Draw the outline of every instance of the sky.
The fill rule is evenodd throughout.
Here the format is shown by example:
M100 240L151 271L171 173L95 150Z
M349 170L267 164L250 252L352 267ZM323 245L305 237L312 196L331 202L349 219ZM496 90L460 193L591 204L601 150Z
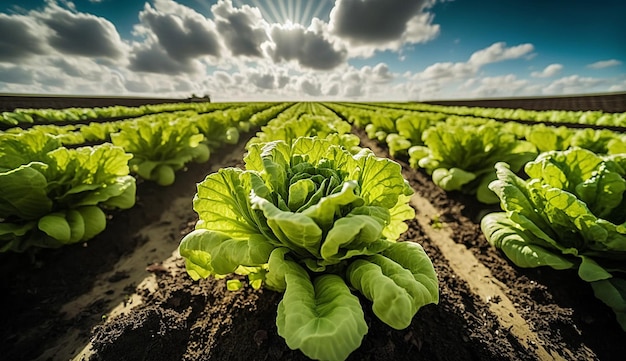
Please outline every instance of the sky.
M626 1L620 0L281 0L0 0L0 93L149 96L168 97L210 96L213 101L300 100L402 101L583 94L626 91Z

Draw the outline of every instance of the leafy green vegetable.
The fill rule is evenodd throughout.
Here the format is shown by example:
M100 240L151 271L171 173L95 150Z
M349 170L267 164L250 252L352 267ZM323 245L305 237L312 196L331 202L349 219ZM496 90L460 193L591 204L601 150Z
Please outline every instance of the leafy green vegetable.
M478 126L468 125L465 121L456 126L452 119L446 123L440 123L426 130L422 136L426 147L416 146L409 150L410 160L411 165L425 168L428 173L432 175L434 182L443 189L449 191L458 190L477 195L478 200L484 203L497 203L498 199L488 188L489 182L495 179L495 173L492 167L499 161L510 163L513 170L517 171L527 162L536 157L536 149L531 143L518 140L514 134L505 132L494 122L482 123Z
M288 143L292 142L299 137L308 136L315 136L326 139L337 145L340 145L349 150L356 149L361 140L357 136L351 133L351 125L337 117L304 114L299 117L289 118L285 120L277 118L277 121L270 121L266 126L262 127L262 131L258 133L256 137L251 139L248 143L248 147L257 143L264 143L277 140L283 140Z
M328 140L316 138L297 138L290 142L280 141L250 144L248 153L244 159L246 169L224 168L208 176L199 186L193 205L200 218L194 231L182 239L179 249L191 277L195 279L232 273L247 274L251 282L264 281L268 288L285 293L278 310L277 323L280 334L291 348L299 348L309 357L320 359L344 359L359 346L367 329L359 301L350 291L347 285L361 267L353 266L365 262L382 268L383 276L359 275L359 282L366 285L364 294L372 293L375 307L380 304L394 317L378 316L395 328L407 327L420 306L438 301L437 278L429 259L419 246L394 242L406 228L404 221L415 215L408 203L412 190L403 178L398 164L386 158L378 158L369 150L363 149L355 155ZM385 301L392 292L409 292L409 303L389 303ZM376 280L382 277L403 279L395 289L380 288Z
M396 329L403 329L409 326L413 317L422 305L438 302L438 286L435 273L429 258L418 244L404 242L391 245L381 254L372 255L364 259L358 259L351 263L347 271L351 285L361 292L367 298L373 301L373 312L385 323Z
M621 325L625 330L624 313L626 302L624 287L626 271L626 171L620 164L626 154L603 158L585 149L573 148L568 150L543 153L534 161L527 164L525 169L530 179L525 181L516 176L505 162L496 164L497 178L489 187L500 197L503 212L488 214L481 222L481 226L489 242L494 246L501 249L517 266L526 267L549 266L556 269L576 268L581 279L591 283L598 298L614 309Z
M104 230L107 218L101 208L129 208L134 205L136 187L134 178L129 175L128 161L131 157L120 148L108 144L92 147L69 149L58 147L58 140L47 134L35 132L26 132L21 134L5 134L0 137L0 147L6 156L0 161L0 187L3 191L0 195L0 251L22 251L30 247L55 247L88 240Z
M194 127L189 119L172 114L158 115L158 119L143 118L132 123L122 125L120 132L111 134L112 143L133 154L133 158L129 163L131 170L143 178L155 181L159 184L165 186L173 184L175 177L175 171L183 168L185 164L191 161L205 162L209 159L210 151L207 145L202 143L204 136L198 133L198 129Z

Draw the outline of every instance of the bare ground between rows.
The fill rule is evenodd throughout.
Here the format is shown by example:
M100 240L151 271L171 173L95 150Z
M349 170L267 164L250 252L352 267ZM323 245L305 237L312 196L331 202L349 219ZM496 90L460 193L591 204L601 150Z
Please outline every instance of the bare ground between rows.
M453 100L426 101L426 103L439 105L452 106L495 107L510 108L518 108L532 110L570 110L574 111L583 110L600 110L606 112L626 112L626 93L613 93L593 95L577 95L550 97L504 98L496 98Z
M135 107L143 105L148 105L170 103L177 103L190 102L190 99L166 98L128 97L104 97L52 96L47 96L23 95L15 94L11 95L3 94L0 97L0 112L7 111L12 111L18 108L43 108L60 109L74 107L79 107L83 108L92 107L126 106Z
M275 314L280 294L264 290L255 291L248 288L235 292L225 291L225 281L211 279L194 282L185 274L182 260L175 256L168 258L183 234L190 230L196 216L190 207L196 184L213 168L201 164L178 176L174 187L162 188L146 183L139 186L139 202L136 208L115 214L106 232L86 245L40 252L31 258L27 255L2 255L0 286L6 301L3 309L0 352L10 360L65 360L77 354L87 342L93 325L92 351L79 359L103 360L305 360L300 352L290 350L276 333ZM421 172L405 169L405 175L417 192L439 210L443 227L452 231L454 241L465 246L503 284L516 309L539 339L542 347L555 355L568 359L619 360L626 353L626 336L618 327L610 310L596 300L587 285L577 280L577 275L547 270L517 270L487 245L475 221L483 206L459 194L445 194ZM422 224L412 221L403 239L422 244L433 261L440 280L441 298L439 305L429 305L420 310L409 328L397 332L383 324L372 314L369 302L362 299L369 331L361 347L350 356L355 360L537 360L535 350L526 348L523 342L508 329L491 309L502 300L481 298L451 266ZM142 302L134 308L128 307L128 314L103 322L100 318L118 304L138 299ZM215 163L213 167L239 164L244 150L231 148L224 161ZM130 297L144 277L153 280L152 288L139 288L137 298ZM379 155L386 155L385 150L364 139ZM135 260L139 265L124 264L121 259ZM179 199L190 199L187 206ZM151 241L158 247L150 250ZM77 309L67 309L68 303Z

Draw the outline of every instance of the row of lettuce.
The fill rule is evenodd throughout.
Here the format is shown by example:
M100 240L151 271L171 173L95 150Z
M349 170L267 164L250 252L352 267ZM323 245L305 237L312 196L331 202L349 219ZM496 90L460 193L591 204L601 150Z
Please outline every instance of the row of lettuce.
M610 126L626 127L626 113L609 113L597 110L593 111L535 110L488 107L448 106L420 103L373 103L377 106L394 109L404 109L408 110L451 115L480 117L485 118L556 123L565 123ZM152 114L189 110L201 113L215 110L216 103L186 103L151 104L135 107L118 106L85 108L41 109L19 108L13 111L0 113L0 126L16 126L20 125L62 122L76 122L101 119L137 117ZM218 103L217 106L224 108L239 107L241 103Z
M176 172L190 162L202 163L208 161L213 150L225 144L238 143L240 132L247 132L253 127L262 125L293 104L251 103L240 107L200 114L191 111L157 114L109 123L97 123L99 132L92 131L95 124L81 126L70 132L65 131L66 126L45 126L26 129L14 128L0 133L0 226L0 252L12 251L21 252L32 247L56 247L89 240L106 228L106 211L131 208L135 203L136 179L133 175L165 186L174 183ZM88 140L101 144L80 147L86 140L87 133L94 136Z
M68 150L62 144L78 144L62 134L52 136L41 127L0 133L0 152L10 155L0 160L0 219L0 239L3 251L24 249L31 246L54 247L88 239L105 226L104 209L132 207L136 182L129 172L169 185L176 170L191 160L207 161L210 151L221 144L238 142L238 133L258 126L262 129L246 144L245 169L226 168L208 176L199 186L193 205L200 218L194 231L183 239L179 250L193 279L234 273L246 275L253 288L263 285L285 293L277 314L278 331L292 349L298 349L314 359L344 359L359 346L367 330L361 306L351 290L355 290L373 302L372 309L381 320L397 330L407 327L420 306L438 302L437 278L429 259L418 244L396 241L415 212L407 203L413 191L402 177L398 164L359 147L359 138L351 132L353 126L362 127L370 138L386 142L394 156L407 159L414 168L424 168L443 189L474 194L484 203L500 202L502 209L483 218L481 225L488 241L521 267L549 266L558 269L575 269L583 280L590 283L597 297L613 309L622 328L626 329L626 144L623 133L588 129L584 130L497 122L489 119L369 105L303 103L291 104L254 104L202 114L183 112L132 120L103 132L97 139L105 144ZM228 281L229 288L236 289L242 285L239 278ZM215 125L201 126L204 119L214 119ZM72 132L82 132L91 125L82 125Z
M368 328L358 293L371 301L374 314L393 329L404 329L410 325L414 316L422 306L439 302L437 275L429 258L418 243L396 241L408 227L404 222L413 218L415 213L408 203L413 191L401 174L401 165L389 159L376 157L371 150L358 147L360 139L351 133L351 125L320 104L300 104L271 121L247 143L244 168L224 168L210 175L199 185L193 204L199 218L194 231L184 237L179 248L191 277L197 279L211 276L224 277L233 273L247 276L248 283L255 288L262 286L285 294L277 307L276 322L278 333L292 350L299 349L309 358L323 360L344 360L360 346ZM226 282L231 290L243 286L240 277Z
M98 107L84 108L78 107L58 109L44 108L20 108L10 111L0 113L0 128L10 126L25 126L31 124L44 124L80 122L94 120L137 117L152 114L157 114L167 112L184 111L189 110L201 113L238 106L238 103L217 103L202 102L200 103L177 103L149 104L135 107L121 106Z
M337 113L366 130L368 137L387 143L392 154L399 157L408 157L411 167L424 169L440 187L448 191L459 191L475 195L483 203L500 203L503 212L494 212L482 218L481 227L490 244L500 249L512 262L521 267L548 266L558 270L575 269L582 280L589 282L596 296L613 309L622 328L626 331L626 134L605 130L577 129L497 122L491 119L451 116L439 113L413 113L400 110L394 113L385 108L329 104Z
M486 118L452 116L442 113L416 112L404 109L391 110L370 105L353 106L338 104L327 104L335 111L354 125L364 129L370 139L376 139L387 144L391 155L397 157L408 156L410 164L416 168L423 168L430 174L437 185L448 191L457 190L476 195L479 200L485 203L496 203L500 201L488 187L489 183L495 179L494 163L501 161L509 163L514 172L518 171L529 161L533 160L538 153L555 150L563 150L579 147L597 154L626 154L626 134L604 129L582 129L548 126L540 124L530 125L513 122L500 122Z
M622 127L626 127L626 113L611 113L598 110L575 111L557 110L532 110L517 108L476 107L464 106L449 106L421 103L375 103L376 105L390 108L429 112L442 113L449 115L468 116L498 119L516 120L520 121L531 122L562 123L594 125Z

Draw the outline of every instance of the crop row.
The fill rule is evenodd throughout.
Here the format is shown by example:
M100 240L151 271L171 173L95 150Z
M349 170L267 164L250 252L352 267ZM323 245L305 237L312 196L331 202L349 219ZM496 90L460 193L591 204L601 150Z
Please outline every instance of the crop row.
M179 250L186 262L187 272L195 279L234 273L247 275L250 285L285 292L277 313L278 332L292 349L299 349L312 359L344 359L357 348L367 329L355 291L371 301L374 314L395 329L405 328L422 305L438 302L437 278L432 265L420 245L395 240L408 228L404 222L415 216L408 202L413 191L402 177L399 164L360 147L351 127L362 128L370 138L385 142L393 156L408 158L411 166L425 170L442 189L474 194L485 203L500 203L502 210L483 217L481 225L487 240L520 267L548 266L558 270L575 269L582 280L590 284L597 297L613 309L620 324L626 331L626 142L623 133L600 130L503 123L489 119L369 105L300 103L261 107L235 120L226 119L203 130L193 113L179 112L180 120L134 120L132 129L109 132L112 144L78 149L120 149L125 160L105 163L126 164L104 187L89 188L98 195L83 193L89 182L70 173L88 166L82 163L56 170L55 174L74 179L78 189L46 194L55 212L60 201L83 198L100 200L101 206L128 207L132 192L105 198L102 189L130 189L128 171L167 185L174 171L189 161L200 158L220 144L239 141L234 132L247 131L252 125L262 128L246 145L245 169L223 168L200 182L193 206L199 217L196 229L184 237ZM0 135L0 152L7 138L15 142L11 168L0 164L0 182L17 169L30 167L43 174L72 151L55 144L37 148L41 140L25 146L18 137L44 136L42 130ZM78 239L76 214L67 212L39 223L48 213L12 223L17 213L0 214L3 221L0 231L12 229L14 238L29 230ZM0 205L0 211L36 208L37 200L26 197L23 205L12 198ZM42 160L18 160L23 148L35 147ZM64 217L70 232L49 230ZM16 190L28 183L19 177L10 184ZM231 290L243 286L239 280L228 281ZM84 205L80 203L60 206L75 211ZM24 231L18 227L29 222L31 228ZM6 249L22 250L13 242ZM0 233L0 241L5 242L7 233ZM45 136L59 143L59 137ZM41 190L53 188L40 184Z
M626 127L626 113L609 113L601 111L581 111L547 110L542 111L522 109L474 107L464 106L448 106L419 103L377 103L373 105L392 108L419 111L442 113L450 115L469 116L496 119L516 120L520 121L531 122L563 123L593 125Z
M312 359L343 360L359 346L368 328L357 293L370 300L375 315L392 328L401 329L408 327L417 311L424 305L438 302L438 282L432 263L420 245L410 242L395 242L408 227L404 222L414 217L415 213L408 203L413 191L403 177L400 165L389 159L376 157L371 150L358 147L360 139L351 133L351 125L320 104L301 103L271 121L246 144L245 168L223 168L200 183L193 204L199 218L194 231L185 236L179 248L190 276L195 279L234 273L247 276L250 285L256 288L262 286L285 294L278 306L276 321L278 333L291 349L298 349ZM229 289L237 289L243 285L235 278L227 282Z
M562 151L574 147L587 149L597 154L618 154L626 152L626 134L602 129L573 129L562 126L556 127L539 124L529 125L512 122L498 122L491 119L463 116L453 116L443 113L416 113L404 110L394 110L372 107L354 107L337 104L327 104L333 109L356 126L364 128L369 138L386 143L393 156L409 156L411 166L423 168L433 176L433 181L439 186L448 191L458 190L476 195L480 201L486 203L496 203L500 201L488 188L489 183L495 179L494 163L504 161L510 164L514 172L518 171L529 161L534 159L538 153L554 150Z
M264 124L291 104L276 104L252 104L204 114L189 112L162 113L124 121L77 126L69 131L67 126L41 126L25 130L18 128L0 133L0 181L3 191L0 195L0 251L23 251L32 247L57 247L90 239L104 230L106 226L105 210L130 208L134 205L136 184L135 179L130 173L162 185L171 185L175 179L175 172L181 169L189 162L208 162L212 150L224 144L238 143L240 132L248 132L251 127ZM80 145L87 140L101 144L68 149L65 144Z
M398 118L376 116L387 111L382 109L377 111L342 105L329 104L333 109L356 125L364 128L369 137L387 143L391 153L400 156L408 154L411 167L424 169L431 176L434 183L447 191L460 191L476 195L483 203L499 203L503 211L492 213L482 218L481 227L489 243L498 248L516 265L526 268L548 266L558 270L575 269L582 280L590 283L596 297L612 308L621 327L626 330L626 140L624 133L588 129L576 130L538 125L530 126L469 117L442 117L436 113L430 117L414 117L403 115Z
M157 104L144 105L136 107L119 106L84 108L46 109L19 108L9 112L2 112L0 115L0 125L13 126L22 126L30 124L35 124L58 123L63 122L68 123L104 119L117 119L137 117L152 114L190 110L200 113L230 108L239 105L236 103L179 103Z

